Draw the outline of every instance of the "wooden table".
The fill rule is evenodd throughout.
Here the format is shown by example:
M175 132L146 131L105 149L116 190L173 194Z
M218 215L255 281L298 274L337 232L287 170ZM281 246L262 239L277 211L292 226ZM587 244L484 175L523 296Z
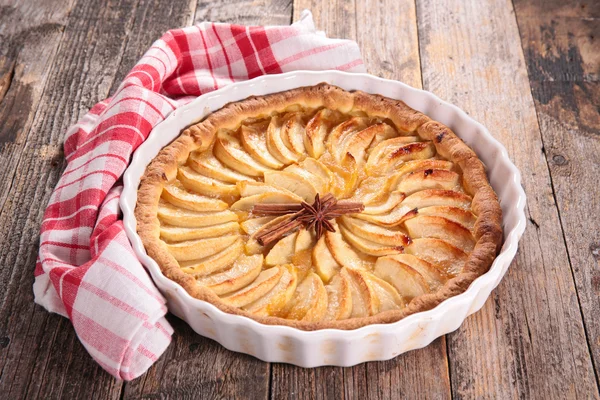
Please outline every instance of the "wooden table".
M1 0L0 17L0 398L181 398L379 398L599 398L600 355L600 2L592 0L365 0L349 1L233 0ZM428 90L459 106L484 124L505 146L522 173L527 202L528 226L510 271L480 312L468 318L458 331L436 340L429 346L385 362L369 363L350 368L303 369L288 365L264 363L246 355L229 352L216 343L199 336L176 317L168 317L176 331L169 349L145 375L129 384L115 380L94 363L77 339L69 321L33 305L32 285L42 212L65 165L61 142L66 130L95 103L111 94L142 53L164 30L206 20L250 24L287 24L298 18L304 7L312 9L318 27L332 36L358 40L369 72Z

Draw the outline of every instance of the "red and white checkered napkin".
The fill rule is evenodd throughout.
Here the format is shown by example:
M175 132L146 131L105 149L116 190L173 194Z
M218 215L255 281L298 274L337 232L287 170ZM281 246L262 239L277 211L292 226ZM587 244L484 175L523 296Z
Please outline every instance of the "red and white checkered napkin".
M353 41L332 39L315 30L311 13L305 10L300 21L290 26L254 27L209 23L169 31L150 48L121 84L114 96L97 104L76 124L67 131L64 147L68 165L52 195L42 223L40 248L34 287L35 301L49 310L70 318L80 340L95 360L110 373L120 379L130 380L144 373L166 349L170 342L173 330L165 318L167 310L164 299L132 251L119 216L120 177L128 165L132 153L147 137L151 130L173 110L200 95L234 82L266 74L275 74L295 70L318 70L333 69L362 72L364 68L357 44Z

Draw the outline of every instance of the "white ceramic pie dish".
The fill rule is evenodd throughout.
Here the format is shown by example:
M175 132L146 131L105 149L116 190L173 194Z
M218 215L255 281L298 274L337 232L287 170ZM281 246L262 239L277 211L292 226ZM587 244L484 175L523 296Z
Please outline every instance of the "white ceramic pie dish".
M265 361L289 363L304 367L313 367L325 365L350 366L369 361L390 359L407 351L426 346L438 337L457 329L467 316L479 310L503 277L516 253L518 242L525 229L525 194L520 183L520 173L508 157L507 151L484 127L458 108L441 100L431 93L413 88L397 81L386 80L366 74L354 74L335 71L297 71L283 74L264 76L231 85L199 97L190 103L174 111L154 129L149 137L136 151L129 167L124 174L124 189L120 200L126 232L138 257L149 271L155 283L167 299L170 311L187 322L197 333L214 340L231 350L246 353ZM165 277L156 262L147 255L141 240L137 234L134 210L137 199L137 188L146 167L159 151L179 135L181 130L230 102L242 100L252 95L264 95L298 87L315 85L324 81L347 90L360 90L401 100L411 107L448 126L474 150L487 167L489 180L499 198L503 213L504 243L500 253L487 273L476 279L464 293L446 300L431 310L411 315L395 323L370 325L351 331L331 329L312 331L304 331L285 326L264 325L246 317L225 313L209 303L193 298L178 284Z

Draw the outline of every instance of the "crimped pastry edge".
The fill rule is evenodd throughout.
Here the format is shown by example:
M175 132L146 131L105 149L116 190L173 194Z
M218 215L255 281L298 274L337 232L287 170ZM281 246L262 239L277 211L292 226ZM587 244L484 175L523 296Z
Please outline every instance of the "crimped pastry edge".
M464 292L475 279L488 271L502 244L502 212L496 195L488 181L484 166L475 153L446 126L409 107L402 101L360 91L349 92L327 83L299 88L263 96L253 96L237 102L230 103L209 115L202 121L187 128L170 144L162 149L147 167L141 179L135 211L138 233L149 256L155 260L165 276L181 285L192 297L211 303L224 312L245 316L263 324L288 326L304 330L333 329L350 330L373 324L380 324L396 322L411 314L432 309L444 300ZM474 231L476 243L460 274L446 282L438 291L415 298L403 310L391 310L367 317L332 321L307 322L275 317L257 316L242 309L227 305L209 289L199 286L193 277L183 272L176 261L159 238L160 227L157 215L158 203L164 184L175 178L179 164L185 162L191 152L208 148L215 138L218 129L234 129L245 119L282 111L292 104L298 104L310 108L326 107L346 113L352 110L365 111L368 115L388 118L401 130L408 132L416 131L422 138L433 141L438 153L460 166L463 174L463 185L468 194L473 197L472 208L477 215Z

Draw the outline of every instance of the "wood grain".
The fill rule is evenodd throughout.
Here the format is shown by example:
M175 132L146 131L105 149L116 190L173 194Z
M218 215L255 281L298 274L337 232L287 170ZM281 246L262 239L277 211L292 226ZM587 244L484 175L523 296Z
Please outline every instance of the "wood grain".
M238 24L247 25L283 25L291 23L292 9L292 0L221 0L217 1L209 0L199 0L197 5L195 21L200 22L206 21Z
M294 398L323 399L440 399L450 398L447 368L440 360L446 360L445 347L445 338L437 338L428 348L407 353L389 361L365 363L351 368L325 367L305 369L285 364L273 364L271 395L272 399Z
M169 320L175 330L173 341L163 356L140 379L128 383L125 388L124 398L157 397L168 399L172 398L205 399L221 398L226 399L242 398L263 399L268 398L269 372L269 365L250 356L228 351L219 344L196 334L185 322L170 315Z
M592 354L597 378L600 371L600 259L600 202L598 177L600 170L600 2L572 4L556 1L540 3L517 0L515 4L517 17L545 151L546 160L548 164L572 271L574 276L587 334L588 344Z
M450 398L450 386L445 338L441 337L426 348L410 352L389 361L363 364L350 368L325 367L312 369L305 369L283 364L274 364L272 370L271 399L286 398L369 398L384 399L407 398ZM346 2L324 2L294 1L295 20L299 18L300 12L306 8L312 10L317 29L326 31L328 36L357 40L370 73L388 78L401 80L412 86L421 88L421 76L419 68L416 15L413 1L384 1Z
M5 3L0 15L0 86L0 122L0 185L7 189L15 176L16 170L12 168L16 163L40 101L44 85L50 70L51 63L55 56L62 36L67 17L72 7L73 1L48 1L39 7L35 7L29 2L14 1ZM0 211L7 199L8 190L1 190L0 195Z
M481 311L468 319L457 332L450 335L448 340L453 396L459 398L553 398L558 395L568 398L596 398L598 392L589 353L556 205L521 48L513 45L521 40L510 1L503 0L469 1L447 0L441 1L419 0L417 9L419 17L419 34L424 87L462 108L489 128L493 135L504 143L512 159L521 170L524 188L528 196L527 213L529 220L528 227L520 244L520 250L506 277Z
M325 31L329 36L356 40L359 45L365 64L369 72L384 78L400 80L409 85L422 88L417 33L415 1L409 0L396 1L392 0L330 1L324 2L313 0L295 0L294 5L294 20L298 20L302 11L307 8L312 11L317 29Z
M18 200L11 195L21 183L20 175L16 168L30 132L33 120L41 101L44 86L50 75L52 64L58 50L73 2L49 1L36 7L29 2L4 3L1 13L0 33L2 68L2 101L0 109L0 189L0 247L2 251L0 258L0 296L0 366L1 370L0 391L7 397L20 398L37 396L45 370L45 363L36 364L37 357L47 359L56 337L55 332L59 330L60 318L54 318L34 305L31 291L32 275L38 234L33 234L40 222L25 222L29 212L26 207L21 208ZM64 337L67 349L72 338ZM37 190L28 190L28 196ZM51 169L47 161L44 168ZM31 213L38 217L36 210ZM42 336L42 332L50 333Z
M120 60L117 72L114 76L110 91L112 95L125 76L134 66L148 48L168 30L191 25L194 19L194 15L196 10L196 0L180 0L172 1L150 0L140 0L134 11L133 22L129 34L127 35L125 48Z

